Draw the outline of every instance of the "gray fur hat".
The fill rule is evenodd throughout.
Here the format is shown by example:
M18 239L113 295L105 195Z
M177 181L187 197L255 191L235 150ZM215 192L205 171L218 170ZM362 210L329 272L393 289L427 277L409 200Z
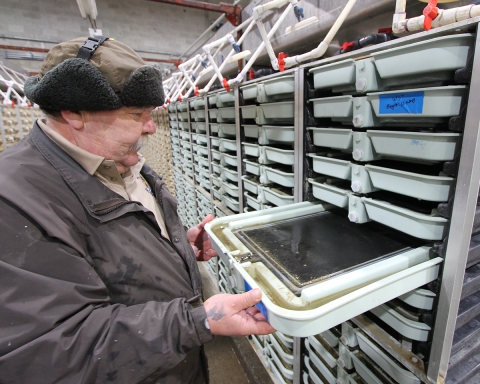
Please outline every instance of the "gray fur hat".
M95 111L119 109L123 106L153 107L162 105L164 101L164 96L161 73L158 69L151 66L147 66L138 54L126 45L113 39L106 40L95 51L89 60L77 57L80 48L87 38L83 37L59 44L52 48L48 53L37 76L28 77L24 85L24 92L28 99L45 109L54 110Z

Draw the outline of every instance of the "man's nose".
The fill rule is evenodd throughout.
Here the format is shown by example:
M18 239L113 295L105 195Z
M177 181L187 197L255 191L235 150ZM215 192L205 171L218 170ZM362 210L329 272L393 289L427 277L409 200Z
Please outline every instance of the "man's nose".
M143 132L149 134L153 134L156 132L156 128L155 124L151 118L151 116L143 126Z

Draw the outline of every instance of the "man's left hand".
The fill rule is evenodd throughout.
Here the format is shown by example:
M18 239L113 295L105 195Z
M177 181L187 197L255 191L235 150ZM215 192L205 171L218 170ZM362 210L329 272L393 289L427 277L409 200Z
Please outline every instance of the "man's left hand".
M213 220L214 216L212 214L208 214L201 223L191 228L187 232L187 236L195 254L197 261L208 261L210 258L218 256L216 252L213 248L209 237L207 233L204 228L205 224Z

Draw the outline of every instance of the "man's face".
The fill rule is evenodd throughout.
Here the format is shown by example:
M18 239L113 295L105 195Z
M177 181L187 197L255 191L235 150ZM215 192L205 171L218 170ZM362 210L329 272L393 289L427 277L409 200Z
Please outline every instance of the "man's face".
M138 152L142 143L148 135L156 132L156 128L151 118L150 114L153 108L131 107L122 107L121 109L112 111L87 112L81 111L84 123L84 127L77 138L77 145L90 152L114 161L120 173L124 173L132 166L138 162Z

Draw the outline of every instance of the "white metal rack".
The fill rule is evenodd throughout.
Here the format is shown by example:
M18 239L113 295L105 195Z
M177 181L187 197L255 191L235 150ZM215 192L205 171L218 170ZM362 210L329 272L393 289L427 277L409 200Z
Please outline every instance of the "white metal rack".
M295 382L331 382L333 377L340 382L355 382L355 378L370 375L371 382L439 382L470 379L478 375L476 366L467 367L462 372L458 367L467 366L468 357L480 353L473 341L479 332L458 326L479 319L475 308L465 315L457 310L479 291L474 272L478 261L475 223L479 222L480 212L477 208L478 190L480 175L478 155L479 142L478 127L480 112L476 107L480 102L480 75L475 64L468 87L468 106L463 113L465 119L460 131L451 131L450 136L462 139L460 158L448 159L447 169L460 165L455 176L455 193L449 201L445 201L445 195L436 199L444 205L437 208L448 213L444 216L448 221L448 242L440 243L447 233L443 232L431 239L436 243L434 248L445 259L441 279L435 284L418 289L367 314L358 316L322 334L332 343L321 342L323 349L310 339L294 338L292 352L293 359L292 376L285 375L286 366L279 366L280 354L271 348L276 343L263 342L265 356L281 380ZM238 212L254 209L248 201L258 190L258 183L248 183L254 178L247 168L256 164L245 157L245 143L249 143L247 129L255 129L255 124L241 120L245 110L240 93L251 85L288 75L294 76L294 202L301 202L313 197L311 185L324 184L326 180L314 180L309 173L307 155L315 145L307 134L308 120L308 100L315 97L315 90L309 81L311 68L335 67L338 63L348 61L358 63L363 57L403 46L428 45L429 41L445 36L473 33L473 47L478 47L477 19L417 34L338 57L329 58L288 71L245 83L233 91L234 104L237 170ZM221 215L234 213L215 197L216 188L206 189L186 175L182 164L176 164L177 183L188 183L204 196L210 196L211 209ZM209 102L219 91L194 100L203 100L205 107L205 138L217 138L211 127L218 128L211 118L219 110ZM170 106L172 132L180 133L179 125L187 123L187 133L192 136L191 115L184 122L178 119L178 103ZM222 260L220 267L211 265L212 272L222 276L221 280L225 291L231 291L235 286L229 279L229 266ZM210 175L215 175L214 148L207 139L206 152ZM386 129L374 128L370 131L354 130L350 134L353 140L356 132L367 132L360 139L365 140ZM350 188L345 209L352 202L351 196L366 200L363 195ZM327 192L349 188L339 184L327 183L325 188ZM478 48L473 56L468 58L470 64L480 62ZM401 145L403 135L397 135L392 142ZM408 304L409 311L402 310L402 302ZM449 362L452 368L450 376L446 376ZM269 204L259 203L256 208L265 208ZM347 126L340 129L347 133L352 129ZM373 163L365 172L375 171ZM357 148L347 144L347 152ZM356 159L349 159L350 164L359 164ZM201 166L193 161L192 170ZM210 185L214 185L215 177L210 176ZM194 160L193 147L188 147ZM413 135L405 140L417 140ZM367 372L370 365L376 368ZM375 159L374 151L369 159ZM407 318L413 314L419 318ZM186 111L191 111L189 102ZM416 153L411 158L420 158ZM356 128L352 116L352 127ZM358 147L365 152L366 147ZM358 337L362 341L358 347ZM329 148L336 148L334 143ZM414 185L411 189L419 189Z

